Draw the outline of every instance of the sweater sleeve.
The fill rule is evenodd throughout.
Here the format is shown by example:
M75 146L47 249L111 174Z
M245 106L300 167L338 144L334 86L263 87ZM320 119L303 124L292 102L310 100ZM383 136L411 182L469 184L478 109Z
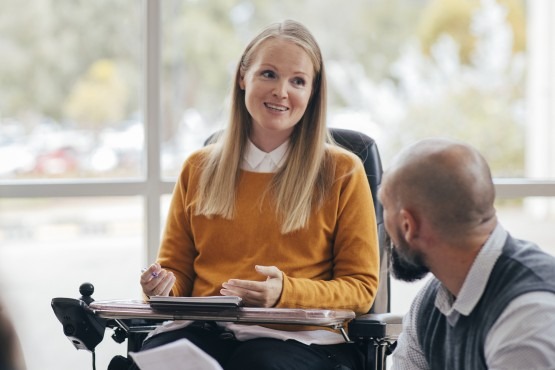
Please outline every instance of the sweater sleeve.
M192 173L197 167L193 156L185 162L183 169L175 185L159 250L157 262L165 269L174 273L176 280L170 295L179 296L190 296L191 294L195 277L194 266L194 260L197 254L191 229L190 216L191 209L187 206L189 203L188 199L194 195L188 190L192 188L191 179L193 178Z
M338 195L330 197L335 201L326 203L319 212L331 212L336 221L332 249L332 268L329 279L316 280L305 278L290 277L284 274L283 290L277 307L350 309L359 314L368 313L375 297L378 285L379 267L379 254L376 219L371 193L362 163L353 154L348 166L343 166L344 171L339 171L333 191Z

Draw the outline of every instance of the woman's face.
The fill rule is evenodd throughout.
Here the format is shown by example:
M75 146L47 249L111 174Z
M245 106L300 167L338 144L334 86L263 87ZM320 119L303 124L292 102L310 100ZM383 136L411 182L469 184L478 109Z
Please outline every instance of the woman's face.
M262 150L271 151L286 141L305 112L313 89L314 67L309 55L300 47L292 42L280 39L269 39L261 44L255 52L251 65L239 82L241 89L245 90L245 104L252 118L251 140Z

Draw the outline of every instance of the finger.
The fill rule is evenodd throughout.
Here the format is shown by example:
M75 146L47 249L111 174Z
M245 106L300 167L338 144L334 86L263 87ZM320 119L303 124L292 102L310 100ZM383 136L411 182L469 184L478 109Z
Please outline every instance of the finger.
M167 275L169 276L165 279L167 280L164 287L162 294L162 295L167 296L169 295L173 286L175 282L175 277L173 273L171 272Z
M165 271L164 272L163 276L159 279L156 285L151 289L151 294L149 295L154 295L158 296L169 295L169 290L170 292L172 285L173 287L174 278L173 273Z
M260 292L266 290L265 282L245 280L231 279L227 282L222 284L224 288L248 290L252 291L256 291Z
M161 292L164 286L165 280L168 275L168 271L162 269L156 278L153 278L149 281L141 284L146 295L154 295L154 293L156 293Z
M162 269L160 265L161 264L155 263L150 265L147 269L142 272L141 277L141 283L146 283L157 277L161 273Z
M236 286L231 285L224 283L223 285L222 283L223 290L227 291L229 293L226 295L235 295L243 297L248 296L249 294L253 297L254 293L258 293L260 292L254 290L246 289Z
M281 279L282 277L282 272L275 266L267 266L255 265L255 270L259 273L268 277L269 278L277 278Z
M256 291L242 290L226 289L224 288L220 290L220 294L227 296L237 296L242 298L244 305L249 306L255 306L259 307L263 305L264 297L263 293L257 292Z

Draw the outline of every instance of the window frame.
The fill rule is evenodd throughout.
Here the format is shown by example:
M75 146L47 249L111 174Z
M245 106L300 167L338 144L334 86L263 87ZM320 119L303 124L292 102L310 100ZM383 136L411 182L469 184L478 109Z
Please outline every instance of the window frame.
M143 40L143 61L144 65L143 78L144 93L143 98L145 139L144 160L147 167L142 178L130 180L56 180L24 181L8 180L0 182L0 190L1 198L35 198L137 196L142 197L144 206L144 222L145 228L143 252L145 264L155 260L160 240L161 230L161 197L171 193L175 184L174 180L164 180L161 173L160 112L160 73L161 35L161 0L143 0L144 35ZM494 178L498 198L551 197L555 197L555 181L524 178ZM555 127L555 113L548 102L555 100L555 51L542 56L549 59L544 71L540 71L535 74L547 73L553 75L547 84L541 85L542 94L547 94L546 104L540 107L540 113L551 127ZM534 22L528 24L536 24L535 29L529 30L529 39L532 43L535 34L555 35L555 24L549 21L551 15L555 17L555 5L548 0L536 4L535 11L529 11L530 17L542 17L542 21ZM555 37L542 38L544 44L543 50L555 50ZM533 87L529 86L529 94L534 94Z

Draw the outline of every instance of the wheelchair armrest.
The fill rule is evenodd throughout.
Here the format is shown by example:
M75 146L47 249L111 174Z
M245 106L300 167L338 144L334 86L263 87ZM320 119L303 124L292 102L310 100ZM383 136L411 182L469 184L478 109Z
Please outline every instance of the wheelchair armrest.
M348 328L349 335L354 338L368 338L392 340L396 340L398 337L402 329L402 322L403 316L395 313L383 313L381 314L366 314L358 317L350 322Z

